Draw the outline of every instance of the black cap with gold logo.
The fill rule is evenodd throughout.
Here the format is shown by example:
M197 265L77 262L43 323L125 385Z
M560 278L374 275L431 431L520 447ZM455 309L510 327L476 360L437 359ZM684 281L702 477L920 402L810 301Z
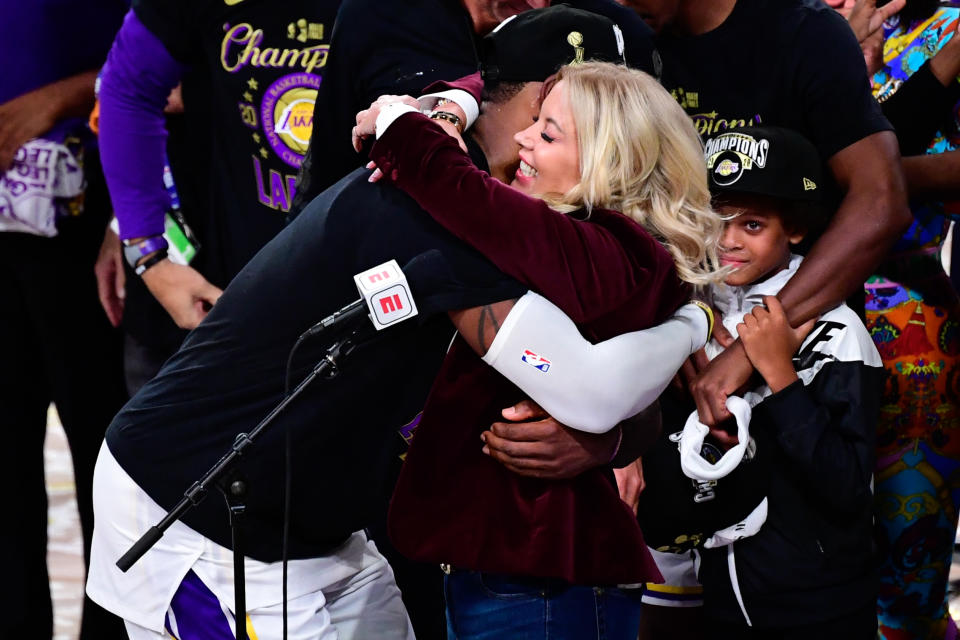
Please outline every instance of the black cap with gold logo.
M528 82L543 81L565 64L596 60L625 64L623 34L617 25L606 17L561 4L542 9L523 12L504 21L482 41L480 70L485 81L514 82Z
M792 130L779 127L763 126L731 129L707 140L705 144L705 152L710 188L714 194L731 193L752 193L786 200L818 202L824 198L824 186L822 176L822 162L815 146L807 138Z

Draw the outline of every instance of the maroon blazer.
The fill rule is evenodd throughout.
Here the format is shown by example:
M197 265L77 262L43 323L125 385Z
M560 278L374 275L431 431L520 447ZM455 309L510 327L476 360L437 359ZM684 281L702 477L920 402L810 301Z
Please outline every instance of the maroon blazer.
M580 584L634 583L661 580L632 511L621 501L608 469L594 469L566 481L544 481L515 475L481 452L480 434L500 417L500 410L524 397L521 391L484 363L459 336L452 346L432 390L398 482L389 513L389 533L398 550L411 558L476 570L561 579ZM595 209L591 215L559 214L541 201L524 195L477 169L455 142L422 114L404 114L388 128L370 154L389 180L411 195L438 223L484 254L502 270L560 306L591 339L603 339L660 323L689 297L688 288L678 279L670 253L637 223L616 212Z

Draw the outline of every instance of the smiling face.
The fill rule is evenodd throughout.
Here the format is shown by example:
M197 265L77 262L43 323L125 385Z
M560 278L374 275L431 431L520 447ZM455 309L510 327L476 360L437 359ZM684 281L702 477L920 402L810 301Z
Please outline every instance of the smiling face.
M736 216L726 222L720 242L720 264L736 269L723 281L728 285L739 286L750 284L768 277L788 266L790 257L790 245L798 243L803 239L804 233L790 230L785 226L779 209L773 200L756 196L738 195L719 205L718 210L724 217Z
M514 139L520 146L520 165L511 184L514 188L529 195L562 195L578 184L581 176L577 132L564 81L559 81L543 101L539 116L532 125L516 134Z

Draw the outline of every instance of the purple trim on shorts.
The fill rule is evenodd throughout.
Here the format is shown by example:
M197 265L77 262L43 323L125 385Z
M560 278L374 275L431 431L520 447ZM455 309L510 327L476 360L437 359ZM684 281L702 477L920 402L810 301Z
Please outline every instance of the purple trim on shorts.
M698 593L670 593L650 590L646 589L643 594L644 598L668 601L681 602L702 601L704 596L702 591Z
M170 611L167 615L166 624L167 631L178 640L236 640L228 618L222 610L220 601L214 594L199 578L194 572L189 571L174 594L170 607L176 623L176 635L170 621Z

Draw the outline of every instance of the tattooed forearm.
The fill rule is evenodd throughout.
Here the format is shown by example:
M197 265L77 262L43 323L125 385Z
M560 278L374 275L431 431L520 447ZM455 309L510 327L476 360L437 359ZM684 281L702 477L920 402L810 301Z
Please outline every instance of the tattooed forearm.
M482 347L483 351L488 350L496 334L500 328L500 324L491 305L484 305L480 310L477 326L477 336L478 342ZM486 329L488 319L493 329L488 338Z
M497 302L482 306L448 312L451 319L464 340L469 344L472 349L480 355L484 355L492 344L505 319L518 299L510 299Z

